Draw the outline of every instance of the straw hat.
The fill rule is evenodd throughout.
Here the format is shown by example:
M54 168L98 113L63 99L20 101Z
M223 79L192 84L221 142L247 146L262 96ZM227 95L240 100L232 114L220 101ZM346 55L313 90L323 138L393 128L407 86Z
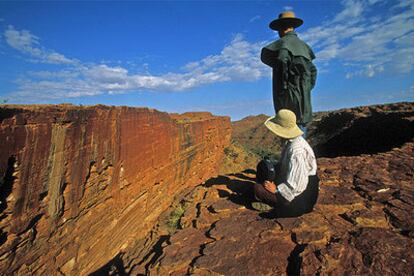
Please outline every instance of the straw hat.
M278 19L273 20L269 25L270 28L274 30L279 30L287 27L291 27L296 28L302 25L303 24L303 20L299 18L295 17L295 15L293 11L287 11L280 13Z
M282 109L278 111L276 116L268 118L264 124L271 131L278 136L283 137L281 138L289 139L297 137L303 134L303 133L297 125L296 122L296 118L295 114L291 111L286 109Z

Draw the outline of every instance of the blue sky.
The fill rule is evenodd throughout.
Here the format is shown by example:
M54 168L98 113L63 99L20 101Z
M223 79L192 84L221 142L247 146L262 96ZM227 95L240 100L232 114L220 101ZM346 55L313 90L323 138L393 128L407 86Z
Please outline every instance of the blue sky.
M292 10L306 23L297 29L299 36L313 47L319 72L317 84L313 92L313 108L317 111L371 104L414 100L414 0L268 1L195 1L93 1L89 2L75 1L0 1L0 100L6 100L10 103L57 103L123 105L149 107L168 112L209 111L218 115L228 115L234 120L262 113L272 115L271 69L260 62L260 51L263 46L279 37L267 25L283 10Z

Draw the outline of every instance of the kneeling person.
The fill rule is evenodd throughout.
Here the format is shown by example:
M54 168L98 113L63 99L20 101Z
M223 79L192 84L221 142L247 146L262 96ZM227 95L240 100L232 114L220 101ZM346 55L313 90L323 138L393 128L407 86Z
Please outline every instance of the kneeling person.
M254 188L255 199L260 202L253 202L252 207L257 210L263 211L267 211L274 208L284 208L289 205L294 208L304 209L308 202L297 202L301 200L307 200L306 197L300 196L307 189L309 181L309 176L316 175L317 164L313 150L307 142L302 136L303 132L299 128L296 123L296 116L292 111L285 109L280 109L276 116L268 119L265 123L266 127L276 135L284 139L285 144L282 150L279 168L275 182L268 180L263 183L255 183Z

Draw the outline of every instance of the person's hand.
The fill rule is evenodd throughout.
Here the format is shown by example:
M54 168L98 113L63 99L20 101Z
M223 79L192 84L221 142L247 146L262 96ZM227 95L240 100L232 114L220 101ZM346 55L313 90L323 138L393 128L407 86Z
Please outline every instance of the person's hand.
M273 193L277 192L276 191L276 184L272 181L265 181L264 184L264 188L270 192Z

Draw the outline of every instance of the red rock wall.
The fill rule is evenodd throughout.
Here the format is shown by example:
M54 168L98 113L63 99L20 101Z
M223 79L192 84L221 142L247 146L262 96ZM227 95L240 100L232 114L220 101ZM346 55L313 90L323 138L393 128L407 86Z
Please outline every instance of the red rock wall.
M228 145L231 133L229 118L215 117L208 113L192 113L180 115L172 115L144 108L112 107L99 106L89 107L79 107L68 105L53 106L7 106L0 109L1 126L0 131L0 209L1 213L0 228L0 274L55 274L59 272L66 274L86 274L97 269L136 240L142 238L155 223L160 213L170 205L174 196L186 188L200 183L216 174L224 147Z

